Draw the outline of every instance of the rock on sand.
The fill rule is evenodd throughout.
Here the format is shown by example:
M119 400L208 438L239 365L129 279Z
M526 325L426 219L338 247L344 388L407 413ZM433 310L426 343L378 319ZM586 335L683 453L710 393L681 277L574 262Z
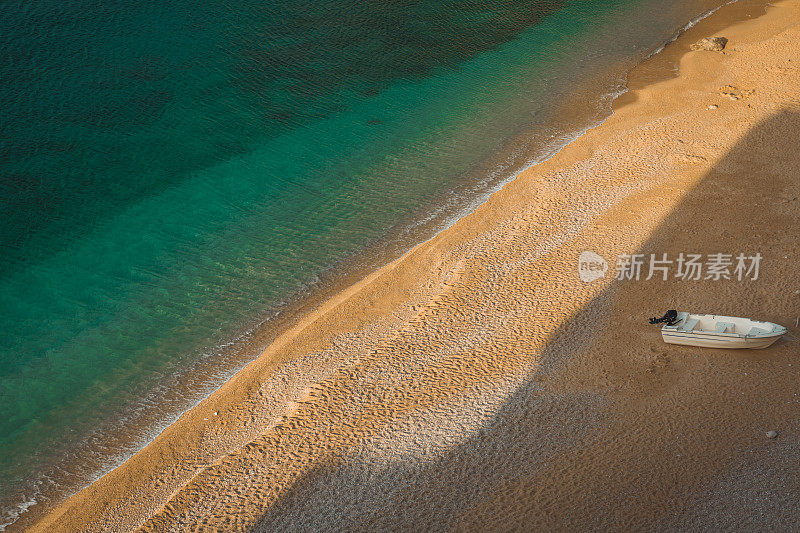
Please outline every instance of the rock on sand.
M691 49L694 50L721 51L724 49L728 41L728 39L724 37L712 37L710 38L704 38L695 43L691 45Z

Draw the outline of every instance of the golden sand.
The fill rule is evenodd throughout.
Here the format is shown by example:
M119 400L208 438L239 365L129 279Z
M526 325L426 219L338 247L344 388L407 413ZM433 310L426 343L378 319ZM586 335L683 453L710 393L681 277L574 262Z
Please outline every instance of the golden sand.
M127 462L46 515L33 529L51 531L168 530L516 529L545 528L615 529L788 528L800 523L797 495L800 482L800 364L796 321L800 311L800 0L786 0L768 8L765 15L721 29L737 7L730 5L689 31L668 49L680 59L680 76L637 88L622 99L613 116L549 160L526 171L469 216L321 305L283 333L260 357ZM761 253L763 258L758 280L652 280L580 282L577 258L588 249L613 262L620 253ZM771 320L789 327L789 334L771 348L759 351L714 350L666 345L646 319L670 308ZM685 51L709 29L730 39L724 52Z

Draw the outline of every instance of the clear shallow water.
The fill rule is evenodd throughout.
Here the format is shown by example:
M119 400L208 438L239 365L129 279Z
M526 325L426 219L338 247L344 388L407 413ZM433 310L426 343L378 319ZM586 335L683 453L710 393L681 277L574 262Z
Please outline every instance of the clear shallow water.
M608 113L608 98L627 68L661 44L693 16L722 2L656 2L640 0L370 3L350 1L292 2L165 6L157 3L69 4L11 2L0 19L0 93L5 104L0 116L0 524L14 519L23 503L73 490L119 459L97 433L131 422L131 412L149 411L149 421L166 421L202 390L186 391L185 401L158 402L168 378L185 372L340 261L434 212L441 222L582 127Z

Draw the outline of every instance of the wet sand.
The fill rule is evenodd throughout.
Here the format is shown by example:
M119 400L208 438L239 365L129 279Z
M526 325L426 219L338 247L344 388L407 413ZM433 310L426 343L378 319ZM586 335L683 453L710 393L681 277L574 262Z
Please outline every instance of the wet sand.
M319 306L290 327L257 359L131 459L39 520L33 530L298 530L603 528L608 529L793 528L800 520L800 423L798 319L800 312L800 151L800 0L782 0L757 18L725 27L743 12L744 1L716 13L669 46L684 51L707 30L730 39L724 52L693 51L680 56L679 77L643 84L620 100L613 116L547 161L524 172L469 216ZM672 308L773 321L789 327L789 334L769 349L757 351L714 350L666 345L646 319ZM612 279L618 254L667 254L674 259L679 253L763 255L758 280ZM586 284L577 277L578 255L588 249L610 261L606 277Z

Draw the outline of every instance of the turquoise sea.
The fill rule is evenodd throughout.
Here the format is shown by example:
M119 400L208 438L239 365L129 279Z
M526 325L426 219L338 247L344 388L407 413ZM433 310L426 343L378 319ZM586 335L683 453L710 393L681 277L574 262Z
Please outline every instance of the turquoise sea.
M724 2L720 0L524 0L375 2L371 0L170 3L149 1L69 2L8 0L0 17L0 396L0 524L8 525L33 504L50 505L117 465L264 347L256 342L230 355L238 340L270 329L269 318L381 246L383 256L398 253L443 227L525 167L548 154L609 114L611 98L624 87L624 74L693 19Z

